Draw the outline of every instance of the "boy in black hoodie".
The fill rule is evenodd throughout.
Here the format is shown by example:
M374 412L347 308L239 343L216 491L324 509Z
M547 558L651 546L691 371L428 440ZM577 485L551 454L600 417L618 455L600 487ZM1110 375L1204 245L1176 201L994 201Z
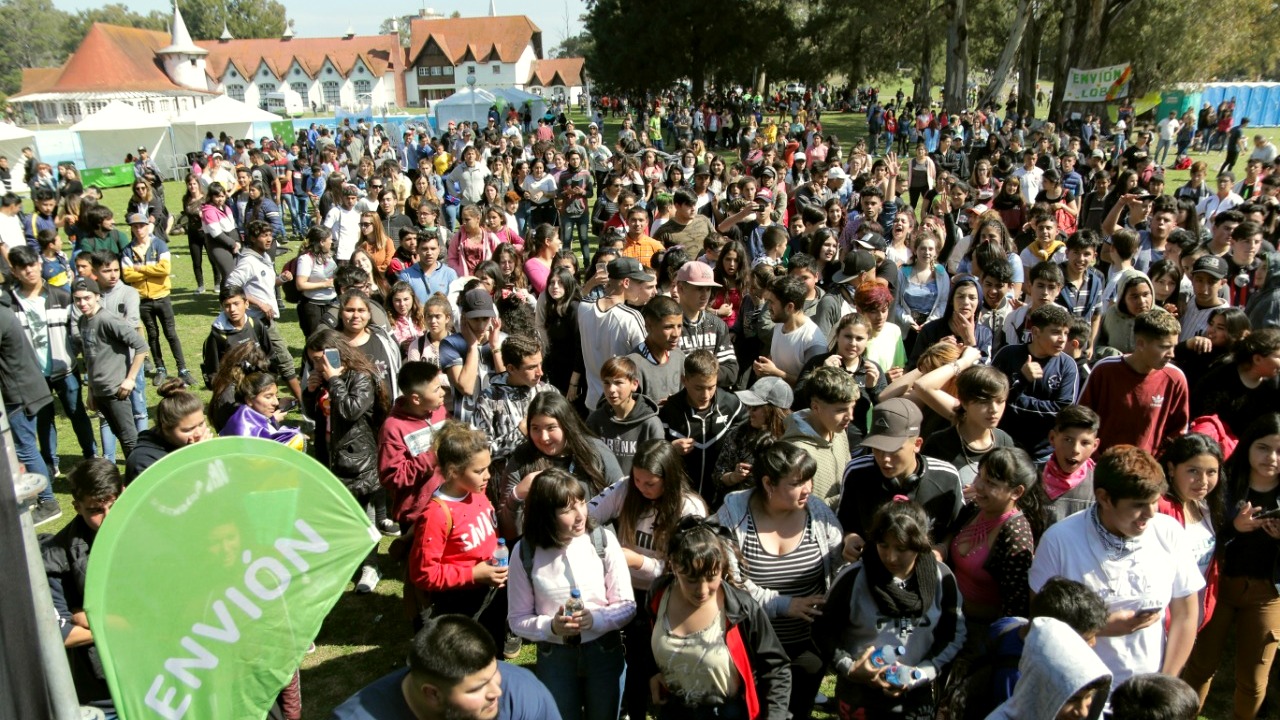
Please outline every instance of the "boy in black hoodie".
M649 397L638 392L639 383L636 364L628 357L614 357L605 362L601 369L601 377L604 387L603 402L586 419L587 427L598 435L615 456L623 473L629 476L637 446L648 439L664 437L662 422L658 418L658 405Z
M685 358L683 389L669 398L659 413L659 417L674 448L681 455L692 486L704 499L712 513L718 507L720 498L713 472L721 449L721 443L733 428L745 420L747 416L737 396L718 387L717 378L719 364L710 350L695 350Z

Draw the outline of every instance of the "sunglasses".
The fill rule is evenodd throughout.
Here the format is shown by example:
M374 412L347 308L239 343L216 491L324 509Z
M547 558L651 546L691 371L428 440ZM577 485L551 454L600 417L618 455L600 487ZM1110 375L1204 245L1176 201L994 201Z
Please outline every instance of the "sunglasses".
M363 223L359 223L359 227L366 228L370 228L373 226L372 223L365 223L361 222Z

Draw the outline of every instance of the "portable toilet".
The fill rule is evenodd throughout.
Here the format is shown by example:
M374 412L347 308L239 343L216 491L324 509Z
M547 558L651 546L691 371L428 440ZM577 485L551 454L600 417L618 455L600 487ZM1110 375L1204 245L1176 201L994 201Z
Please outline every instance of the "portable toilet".
M1175 88L1162 91L1161 100L1156 115L1157 119L1164 119L1171 111L1180 117L1185 113L1189 111L1194 114L1199 108L1201 100L1201 93L1193 90L1182 88Z

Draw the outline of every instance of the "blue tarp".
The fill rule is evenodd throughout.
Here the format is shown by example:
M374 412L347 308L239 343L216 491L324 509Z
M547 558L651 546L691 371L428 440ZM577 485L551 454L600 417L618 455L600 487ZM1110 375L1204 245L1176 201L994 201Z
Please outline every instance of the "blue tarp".
M1240 119L1248 116L1252 127L1273 127L1280 126L1280 83L1211 83L1204 86L1202 93L1202 102L1208 103L1215 108L1222 102L1234 99L1236 103L1235 118Z

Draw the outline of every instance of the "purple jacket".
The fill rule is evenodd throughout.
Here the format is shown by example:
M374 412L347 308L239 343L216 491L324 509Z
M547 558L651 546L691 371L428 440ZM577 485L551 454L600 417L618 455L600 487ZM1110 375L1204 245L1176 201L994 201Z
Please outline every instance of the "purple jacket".
M219 434L224 437L237 436L262 438L282 443L299 450L304 449L304 439L299 430L294 428L277 426L273 420L242 403L235 410Z

